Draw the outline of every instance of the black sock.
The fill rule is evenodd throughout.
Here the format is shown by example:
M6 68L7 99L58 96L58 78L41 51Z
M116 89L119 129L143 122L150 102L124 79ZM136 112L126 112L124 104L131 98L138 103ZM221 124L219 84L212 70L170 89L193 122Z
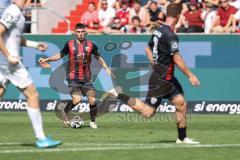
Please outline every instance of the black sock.
M95 121L97 114L97 105L96 104L94 105L90 105L90 118L92 122L96 122Z
M124 94L119 94L117 98L122 101L126 104L127 104L130 98L130 97Z
M184 140L184 139L186 136L186 127L182 128L178 128L178 137L180 140Z
M67 104L64 109L65 112L68 113L76 106L74 105L72 100L69 100Z
M70 121L71 117L70 118L70 113L68 112L72 111L70 110L76 106L74 105L72 100L70 100L66 103L68 104L62 109L61 114L62 117L64 121Z

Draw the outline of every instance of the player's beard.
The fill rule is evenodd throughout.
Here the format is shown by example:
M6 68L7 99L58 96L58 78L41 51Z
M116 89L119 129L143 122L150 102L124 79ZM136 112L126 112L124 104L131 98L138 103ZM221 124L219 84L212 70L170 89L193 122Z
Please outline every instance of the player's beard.
M81 38L79 35L78 40L81 44L85 39L82 35Z
M84 38L80 38L79 41L81 44L84 40Z

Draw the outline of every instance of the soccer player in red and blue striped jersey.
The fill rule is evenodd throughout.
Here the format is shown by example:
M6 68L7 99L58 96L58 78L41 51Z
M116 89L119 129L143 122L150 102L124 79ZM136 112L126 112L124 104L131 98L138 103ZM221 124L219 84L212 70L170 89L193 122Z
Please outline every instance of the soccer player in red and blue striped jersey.
M90 107L90 128L97 128L95 121L97 114L96 93L93 82L91 80L91 71L90 67L92 55L96 58L101 66L106 70L107 74L114 76L102 57L98 51L98 47L91 40L87 40L85 37L86 34L85 25L78 23L75 27L75 34L76 38L71 40L67 42L61 52L56 54L51 57L47 58L40 58L39 62L41 64L45 63L49 61L56 61L64 57L64 56L68 56L69 61L66 69L67 75L67 79L70 91L72 97L72 101L69 102L63 111L63 117L65 122L69 125L69 118L66 114L75 106L82 101L82 95L87 96Z

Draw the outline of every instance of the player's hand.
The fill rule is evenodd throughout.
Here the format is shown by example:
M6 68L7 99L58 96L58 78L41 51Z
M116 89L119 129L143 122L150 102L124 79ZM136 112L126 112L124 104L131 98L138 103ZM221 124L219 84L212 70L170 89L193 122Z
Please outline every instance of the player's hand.
M48 59L46 58L40 58L38 61L41 67L45 68L49 68L52 66L48 63Z
M46 43L42 42L38 42L38 46L37 49L43 52L47 50L48 46Z
M7 58L7 59L10 64L15 65L19 63L20 61L20 57L16 56L9 55Z
M38 61L40 64L48 62L48 59L47 58L43 58L41 57Z
M191 75L189 78L189 80L192 86L200 86L200 82L196 76L195 75Z

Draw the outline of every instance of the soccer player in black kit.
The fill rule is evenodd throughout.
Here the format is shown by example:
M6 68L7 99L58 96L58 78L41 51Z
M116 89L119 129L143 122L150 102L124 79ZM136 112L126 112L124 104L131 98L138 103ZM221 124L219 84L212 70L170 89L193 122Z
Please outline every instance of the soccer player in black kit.
M107 74L114 76L102 57L98 51L98 47L91 41L86 39L85 36L86 34L85 25L78 23L75 27L75 34L76 38L71 40L67 42L61 52L56 54L51 57L47 58L40 58L39 61L40 65L50 61L56 61L62 58L67 55L69 60L66 70L67 74L67 79L70 91L72 98L68 103L64 109L62 110L62 114L65 124L69 125L70 121L68 115L72 108L82 101L82 95L87 96L90 107L90 127L95 129L98 128L95 121L97 114L96 95L96 91L93 83L91 80L91 71L90 67L91 61L91 57L94 56L98 61L101 66L106 70Z
M107 95L117 98L121 100L127 104L132 108L140 113L145 117L149 118L153 116L161 102L162 99L168 99L176 106L176 110L175 114L178 133L178 137L175 143L182 144L180 143L191 144L197 144L200 143L187 137L186 130L186 120L187 104L185 99L183 90L180 84L174 75L174 66L176 65L188 78L192 86L199 86L200 83L197 77L189 70L181 56L179 52L178 45L178 36L174 33L175 25L179 18L182 9L179 5L172 3L167 8L167 16L165 24L161 24L160 27L156 28L153 33L148 45L146 48L146 54L149 60L153 67L153 71L150 77L149 82L149 89L145 104L139 99L130 97L124 94L122 94L121 87L117 87L109 91Z

